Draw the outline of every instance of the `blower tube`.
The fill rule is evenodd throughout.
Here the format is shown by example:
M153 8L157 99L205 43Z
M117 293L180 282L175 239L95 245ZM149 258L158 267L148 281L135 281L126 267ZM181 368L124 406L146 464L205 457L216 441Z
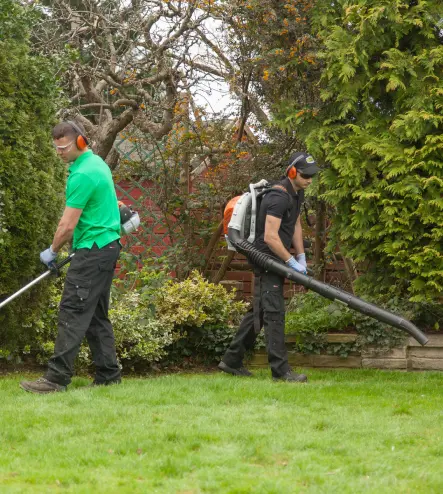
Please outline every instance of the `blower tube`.
M260 252L249 242L241 238L238 230L232 228L228 228L228 239L235 247L237 251L245 255L251 263L265 270L270 271L306 287L326 298L332 300L336 300L359 312L389 325L407 332L422 345L426 345L428 339L424 333L408 320L348 293L340 289L321 282L290 268L268 255Z

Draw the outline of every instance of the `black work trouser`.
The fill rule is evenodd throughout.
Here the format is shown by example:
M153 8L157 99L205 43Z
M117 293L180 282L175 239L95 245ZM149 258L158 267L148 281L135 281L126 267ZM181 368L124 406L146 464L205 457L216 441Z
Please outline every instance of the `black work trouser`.
M116 264L120 251L120 246L117 240L99 249L95 243L91 249L77 249L67 272L62 298L59 309L58 330L54 352L48 363L48 368L45 378L60 385L69 385L74 371L74 363L85 335L86 336L96 368L95 382L104 383L120 379L120 370L117 361L113 329L108 315L110 291Z
M283 291L284 278L273 273L256 271L255 276L255 283L260 283L260 292L254 295L254 302L253 306L244 317L237 332L223 358L224 363L230 367L237 368L241 367L245 352L253 349L259 330L264 326L268 360L273 376L278 377L283 375L290 370L284 336L285 316L285 305ZM254 307L258 310L259 326L257 331L257 324L254 326Z

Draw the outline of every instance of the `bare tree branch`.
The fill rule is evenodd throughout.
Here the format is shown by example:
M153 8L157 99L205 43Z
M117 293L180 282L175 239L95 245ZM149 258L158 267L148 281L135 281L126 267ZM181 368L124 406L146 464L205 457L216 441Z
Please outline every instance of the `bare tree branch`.
M72 106L64 111L79 118L93 135L97 152L105 158L112 148L112 141L123 128L131 123L159 139L171 131L174 121L174 110L179 86L189 85L189 81L181 81L185 74L171 59L171 54L185 50L196 41L196 30L208 18L210 10L204 8L199 0L165 3L159 0L130 1L116 0L111 5L97 0L88 0L80 3L76 0L51 0L49 5L42 9L43 20L36 28L33 34L37 51L46 55L56 55L61 58L66 57L68 47L67 69L63 74L63 78L71 93L70 98Z

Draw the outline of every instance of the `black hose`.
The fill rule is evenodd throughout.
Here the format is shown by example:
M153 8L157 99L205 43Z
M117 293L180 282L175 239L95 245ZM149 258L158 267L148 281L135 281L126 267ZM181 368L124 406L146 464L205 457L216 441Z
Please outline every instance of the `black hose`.
M228 231L228 237L230 241L240 253L244 254L252 264L258 266L266 271L270 271L281 276L289 279L308 288L326 298L339 301L359 312L389 325L407 332L422 345L426 345L428 339L422 331L409 321L395 314L373 304L365 301L349 293L305 275L294 270L270 256L259 251L250 243L240 237L239 231L229 228Z

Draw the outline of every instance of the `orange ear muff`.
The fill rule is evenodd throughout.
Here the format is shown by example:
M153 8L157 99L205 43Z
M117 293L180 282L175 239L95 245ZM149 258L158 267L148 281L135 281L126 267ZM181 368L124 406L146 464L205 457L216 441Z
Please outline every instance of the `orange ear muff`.
M88 146L88 141L86 137L83 133L79 126L74 122L70 120L67 120L69 121L65 121L80 135L77 136L76 143L78 149L82 151Z
M295 166L291 165L290 165L287 170L286 174L288 177L289 178L293 180L296 178L297 174L297 170Z
M76 144L78 149L80 150L84 150L87 146L88 145L84 137L85 136L80 135L77 137Z

